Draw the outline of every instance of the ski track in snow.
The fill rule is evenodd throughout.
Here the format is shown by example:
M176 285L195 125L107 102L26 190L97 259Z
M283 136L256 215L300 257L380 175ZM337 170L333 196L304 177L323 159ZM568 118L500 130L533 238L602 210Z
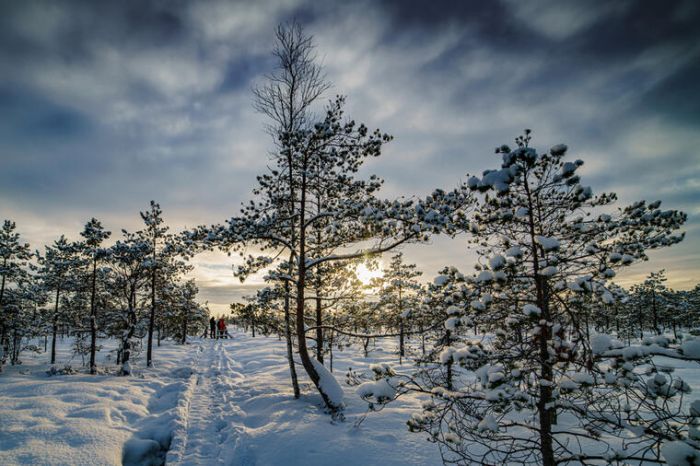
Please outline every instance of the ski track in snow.
M246 415L240 408L241 396L244 394L242 384L246 377L239 371L240 366L232 357L230 349L231 340L212 340L203 344L203 353L200 358L199 365L202 369L196 376L196 384L190 399L187 417L187 428L183 439L184 453L180 461L167 463L185 466L207 464L216 465L251 466L256 463L247 450L245 441L246 433L240 428Z

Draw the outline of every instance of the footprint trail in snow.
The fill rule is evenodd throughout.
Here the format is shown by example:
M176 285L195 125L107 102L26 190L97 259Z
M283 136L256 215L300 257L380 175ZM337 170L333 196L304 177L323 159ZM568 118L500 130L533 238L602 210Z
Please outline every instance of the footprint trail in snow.
M239 392L245 376L239 370L240 366L230 354L231 340L213 340L203 344L203 351L199 363L196 386L190 400L184 452L182 459L178 464L183 466L207 464L216 465L251 466L256 464L245 449L245 433L240 426L245 414L240 408Z

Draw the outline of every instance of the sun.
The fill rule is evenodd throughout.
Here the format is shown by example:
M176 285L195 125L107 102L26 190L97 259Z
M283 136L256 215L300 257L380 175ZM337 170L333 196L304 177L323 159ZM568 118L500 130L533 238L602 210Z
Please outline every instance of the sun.
M355 273L358 279L364 285L369 285L374 278L379 278L383 276L383 273L381 269L381 264L375 269L369 269L365 263L361 263L355 267Z

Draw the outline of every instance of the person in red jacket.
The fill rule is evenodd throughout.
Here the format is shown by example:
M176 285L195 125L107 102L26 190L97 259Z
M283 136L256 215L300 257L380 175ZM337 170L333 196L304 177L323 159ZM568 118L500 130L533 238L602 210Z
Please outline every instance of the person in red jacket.
M223 317L221 317L218 322L219 338L229 337L228 336L228 334L225 321Z

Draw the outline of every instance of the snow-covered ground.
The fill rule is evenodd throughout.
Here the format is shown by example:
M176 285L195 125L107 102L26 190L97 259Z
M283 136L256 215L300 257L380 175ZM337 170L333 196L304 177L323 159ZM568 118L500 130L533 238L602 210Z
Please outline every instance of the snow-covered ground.
M0 376L0 464L103 465L122 464L123 445L127 442L161 455L168 442L168 431L177 420L177 404L189 381L177 369L189 366L194 354L191 346L185 347L166 343L157 350L157 366L146 372L140 369L134 377L120 377L108 374L92 376L84 374L47 376L48 354L23 355L24 364L12 367L6 366L6 373ZM66 341L58 347L58 369L69 363L75 368L80 368L80 361L70 361L70 343ZM100 355L101 368L110 367L105 357L111 345L108 341ZM135 441L135 435L161 439L163 446L147 440ZM164 425L160 427L150 422L159 417Z
M358 347L334 355L334 375L343 388L346 407L344 422L334 421L323 410L320 396L302 376L302 398L296 401L291 394L284 342L274 337L256 337L231 329L233 340L194 340L186 346L166 342L156 349L155 368L145 370L142 358L136 358L134 376L70 374L48 376L47 353L23 355L24 364L7 368L0 378L0 465L30 464L73 465L166 464L181 465L333 465L440 465L439 450L421 435L407 432L406 421L418 408L420 400L407 395L379 412L371 413L360 423L368 408L356 393L357 388L344 384L348 368L367 372L369 364L381 362L396 364L395 341L383 341L386 350L374 348L366 359ZM700 399L700 377L696 363L659 358L658 363L676 367L676 371L694 390L688 400ZM58 368L70 361L70 340L59 345ZM114 343L107 341L99 359L102 369L116 368L107 356ZM80 367L80 361L72 360L73 367Z
M356 423L366 412L367 406L344 381L347 368L363 370L371 363L395 360L395 355L379 349L362 359L360 350L335 354L334 374L345 390L345 422L335 422L321 409L321 397L302 379L303 396L299 401L292 398L284 342L272 337L253 337L233 330L233 340L196 340L185 346L166 343L156 350L156 367L146 370L136 361L136 375L128 378L111 375L47 375L46 354L25 356L23 365L9 368L0 378L0 464L104 465L123 464L160 464L167 457L167 464L286 465L372 465L441 464L438 448L419 435L408 433L405 422L420 401L408 396L377 413L372 413L357 427ZM59 368L69 357L69 341L59 351Z

